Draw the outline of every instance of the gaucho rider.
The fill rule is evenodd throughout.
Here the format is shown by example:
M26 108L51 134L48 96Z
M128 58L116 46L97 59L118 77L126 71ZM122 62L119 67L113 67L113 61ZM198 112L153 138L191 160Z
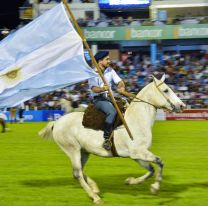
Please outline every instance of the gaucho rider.
M106 117L104 125L104 141L103 146L106 150L110 150L111 148L111 144L109 140L111 133L112 133L114 121L117 113L111 101L108 96L108 86L103 83L102 79L98 76L89 80L89 86L92 92L91 93L93 98L93 102L96 108L100 110L106 114ZM113 83L117 85L117 89L118 93L128 97L133 95L125 91L125 85L121 78L118 75L113 68L109 67L111 60L110 62L109 52L107 51L99 51L95 56L96 62L97 60L98 65L102 72L106 81L110 88L110 90Z

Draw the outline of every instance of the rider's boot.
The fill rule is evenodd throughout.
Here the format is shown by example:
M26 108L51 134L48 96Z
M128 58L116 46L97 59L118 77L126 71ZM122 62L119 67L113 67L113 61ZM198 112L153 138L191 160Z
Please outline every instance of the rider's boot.
M112 131L112 125L108 123L105 123L104 126L104 139L103 148L107 150L111 150L111 145L110 138Z

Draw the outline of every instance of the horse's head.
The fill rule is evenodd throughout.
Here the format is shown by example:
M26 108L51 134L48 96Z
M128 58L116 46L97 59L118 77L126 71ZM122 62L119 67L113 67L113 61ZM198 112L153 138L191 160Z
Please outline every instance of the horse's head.
M165 79L165 73L159 81L156 77L152 76L153 77L153 81L152 86L154 93L152 93L153 104L160 108L166 109L172 112L181 112L186 106L173 91L169 86L164 83Z
M62 98L59 100L59 105L60 103L61 107L65 112L66 113L67 113L71 112L72 108L71 105L71 101L64 99L66 98Z

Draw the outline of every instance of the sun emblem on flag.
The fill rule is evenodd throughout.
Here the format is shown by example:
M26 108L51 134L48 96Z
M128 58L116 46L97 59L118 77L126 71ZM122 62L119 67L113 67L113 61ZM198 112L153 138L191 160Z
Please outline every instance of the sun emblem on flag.
M18 82L20 79L21 74L21 70L20 67L16 67L11 69L9 71L3 75L2 76L3 80L7 83L9 84L13 84L18 83Z

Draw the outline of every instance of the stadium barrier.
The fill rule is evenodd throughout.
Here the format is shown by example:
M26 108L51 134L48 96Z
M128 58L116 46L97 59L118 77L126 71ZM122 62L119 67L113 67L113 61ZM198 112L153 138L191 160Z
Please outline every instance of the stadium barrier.
M23 115L25 123L26 122L34 122L49 121L56 120L60 118L64 113L64 111L60 110L27 110L29 111L24 111ZM6 121L9 122L9 112L4 112ZM18 112L16 116L18 121L19 118L18 117Z
M27 110L29 111L24 111L23 115L25 123L26 122L40 122L51 121L59 119L60 117L64 115L64 111L62 110ZM165 120L165 112L162 110L158 110L156 118L158 120ZM3 113L5 114L4 115L6 122L10 122L9 121L10 112L8 111ZM19 120L18 116L18 112L17 111L16 119Z
M208 109L188 109L186 110L185 110L181 113L174 113L164 112L163 110L159 110L157 111L156 120L208 120ZM45 121L43 122L49 121L56 120L60 118L64 113L64 111L62 110L28 110L30 111L25 111L23 115L25 123L26 122L40 122ZM5 112L4 111L6 121L9 122L9 111ZM18 119L18 112L17 114L17 121Z
M208 120L208 109L188 109L186 110L185 110L181 113L168 113L167 111L166 116L166 120Z

